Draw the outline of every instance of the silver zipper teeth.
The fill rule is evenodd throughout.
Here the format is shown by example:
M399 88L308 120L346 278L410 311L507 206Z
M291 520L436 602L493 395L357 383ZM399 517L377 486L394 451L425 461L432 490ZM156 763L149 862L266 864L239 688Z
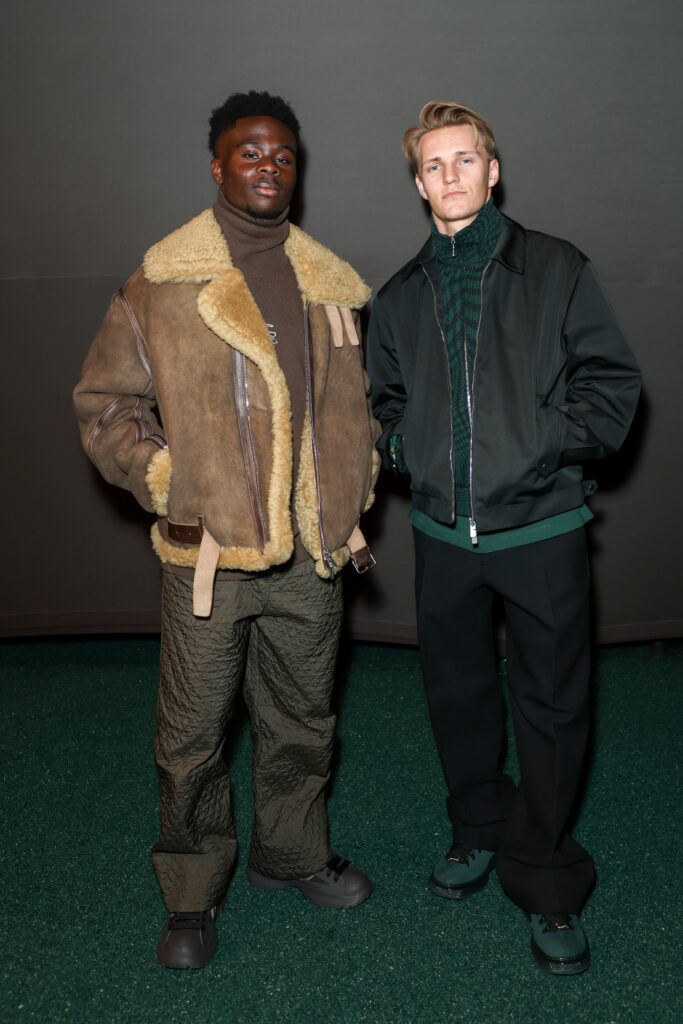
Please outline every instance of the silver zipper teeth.
M248 430L248 441L252 455L257 492L255 496L259 518L263 534L263 542L264 548L267 541L267 529L260 498L260 484L258 470L258 465L251 426L250 415L250 404L247 371L246 362L242 364L243 372L243 378Z
M249 404L246 380L245 358L241 352L236 352L234 356L234 379L236 410L238 423L240 443L243 457L247 489L259 550L263 551L266 543L265 526L261 509L258 490L258 475L249 420ZM250 468L253 468L253 473L255 480L256 494L252 485Z
M453 428L452 421L453 415L452 410L453 406L450 361L443 331L439 320L437 308L436 295L434 287L425 267L420 265L429 283L433 296L434 315L441 335L446 357L447 369L447 376L449 391L450 425L450 437L449 460L451 475L452 491L453 497L451 511L451 521L455 522L455 482L453 462Z
M476 371L479 349L479 334L483 311L483 286L485 275L491 264L490 259L483 270L480 285L480 312L475 337L475 350L472 374L472 388L470 394L469 377L469 371L466 344L465 345L465 363L467 400L470 425L469 481L470 499L470 533L473 545L478 544L478 538L476 522L474 514L473 461L475 392Z
M306 303L304 314L305 371L306 377L306 383L309 405L309 411L314 468L317 498L318 521L321 546L322 559L327 568L332 570L336 567L330 551L326 544L323 529L321 491L317 445L315 433L310 349L309 326L309 312L310 304Z

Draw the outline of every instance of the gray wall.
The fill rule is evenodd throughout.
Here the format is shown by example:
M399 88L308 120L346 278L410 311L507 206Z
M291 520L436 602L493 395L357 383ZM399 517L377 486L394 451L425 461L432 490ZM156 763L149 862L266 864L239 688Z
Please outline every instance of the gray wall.
M258 87L280 92L292 102L304 127L307 155L300 212L301 225L354 264L375 288L419 248L427 222L400 153L401 135L427 98L455 98L486 113L498 133L504 186L498 198L506 212L526 225L570 238L591 255L643 367L646 393L638 422L624 452L601 467L592 528L598 638L607 641L683 635L683 611L679 394L683 383L680 335L681 203L679 190L682 8L679 2L471 0L363 0L236 4L209 0L122 0L112 2L5 0L2 17L4 119L1 282L4 479L9 482L2 497L3 579L0 627L5 633L154 628L158 623L158 565L148 543L148 523L129 496L102 483L80 450L70 408L70 391L110 293L134 270L148 246L214 200L205 139L208 113L232 91ZM389 480L367 524L380 567L362 581L351 580L351 627L359 637L413 639L412 563L406 496Z

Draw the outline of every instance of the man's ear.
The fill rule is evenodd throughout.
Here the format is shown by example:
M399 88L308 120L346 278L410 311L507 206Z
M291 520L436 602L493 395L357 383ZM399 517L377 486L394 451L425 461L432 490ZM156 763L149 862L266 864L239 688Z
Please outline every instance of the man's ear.
M499 163L497 159L490 160L488 182L489 189L493 187L498 183L500 175L499 167Z
M415 175L415 184L420 195L423 199L427 200L428 198L427 194L422 183L421 179L419 175Z
M216 159L211 161L211 171L213 179L218 185L222 184L223 178L221 164L220 160Z

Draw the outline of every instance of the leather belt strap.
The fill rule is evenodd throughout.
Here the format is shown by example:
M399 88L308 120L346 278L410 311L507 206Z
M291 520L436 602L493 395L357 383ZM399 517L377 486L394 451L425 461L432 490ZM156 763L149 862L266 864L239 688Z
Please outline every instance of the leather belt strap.
M214 584L220 551L220 546L203 524L200 516L200 525L180 524L167 520L167 530L169 539L179 543L199 545L199 552L194 574L193 593L193 614L198 617L209 617L212 609ZM363 574L377 564L360 528L356 525L347 542L351 555L351 561L357 573Z
M334 346L338 348L343 347L343 327L339 309L333 305L325 305L325 310L329 324Z
M167 522L167 532L169 540L179 543L191 545L200 545L203 533L203 527L189 524L178 524L173 522L169 519Z
M197 562L195 569L193 585L193 614L197 617L209 617L211 613L215 578L221 546L204 526Z
M342 307L340 311L348 339L352 346L359 346L359 339L354 322L352 313L350 309L346 307Z
M349 308L326 304L324 307L329 324L332 337L333 345L338 348L343 347L345 333L349 343L353 346L359 346L359 339L356 330L351 310Z
M357 573L363 574L376 565L376 561L360 529L356 524L352 533L347 542L351 555L351 561Z

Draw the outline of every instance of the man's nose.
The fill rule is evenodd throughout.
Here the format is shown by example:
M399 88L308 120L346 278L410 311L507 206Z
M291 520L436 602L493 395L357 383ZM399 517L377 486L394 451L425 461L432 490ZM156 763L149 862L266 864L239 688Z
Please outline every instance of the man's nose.
M273 158L264 157L260 164L259 171L262 173L270 175L275 175L279 174L279 167Z
M455 182L459 181L459 174L457 164L458 163L455 162L445 165L444 172L444 180L447 182Z

